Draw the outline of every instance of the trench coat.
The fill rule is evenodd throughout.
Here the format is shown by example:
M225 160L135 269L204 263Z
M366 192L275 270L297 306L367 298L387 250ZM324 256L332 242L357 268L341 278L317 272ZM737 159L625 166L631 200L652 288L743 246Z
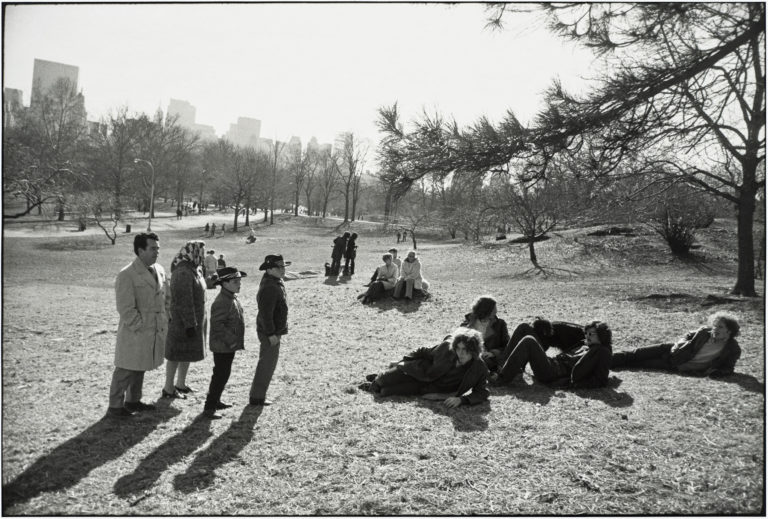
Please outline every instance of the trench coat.
M421 274L421 265L419 259L417 258L410 262L404 259L400 268L400 280L414 280L414 288L418 290L422 290L424 286L429 284L423 278Z
M176 267L171 275L170 288L171 295L170 318L165 348L165 358L170 361L187 362L195 362L203 359L207 348L208 324L205 305L206 299L206 284L200 269L188 261L182 261ZM195 328L194 337L187 337L186 328Z
M168 313L170 302L170 290L168 281L163 267L156 263L153 267L158 277L157 282L144 263L137 256L133 262L123 268L117 276L115 281L116 305L119 316L115 353L115 367L137 371L146 371L155 369L163 364L166 337L168 326Z

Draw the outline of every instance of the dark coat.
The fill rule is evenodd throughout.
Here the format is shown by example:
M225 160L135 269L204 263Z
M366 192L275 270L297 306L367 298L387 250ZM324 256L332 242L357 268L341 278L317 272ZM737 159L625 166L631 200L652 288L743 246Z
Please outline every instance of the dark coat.
M588 346L584 345L578 349L569 353L562 353L556 356L555 360L568 375L570 380L570 386L576 388L595 388L607 386L610 369L612 353L612 347L603 345Z
M523 337L530 335L536 338L540 345L546 350L550 347L554 347L566 352L584 344L585 335L583 326L573 323L558 321L552 321L553 335L549 337L539 337L534 331L532 324L526 323L521 323L514 331L510 339L510 348L508 348L507 356Z
M671 347L669 361L671 366L678 367L692 359L710 339L711 335L711 327L702 327L697 330L691 331ZM730 338L726 343L719 355L715 358L707 369L714 369L722 374L729 374L733 373L736 363L741 355L741 349L738 343L734 338Z
M439 344L433 347L424 347L416 350L407 355L398 363L397 369L421 382L434 382L449 371L456 363L457 357L451 348L450 335ZM456 391L455 396L461 397L464 403L472 405L480 403L488 399L489 393L487 387L488 369L481 359L472 359L461 383ZM472 391L467 395L463 395L468 391Z
M484 341L484 347L486 351L495 350L503 351L510 339L507 324L503 319L496 317L493 319L488 326L493 329L494 333ZM474 319L474 314L468 312L465 316L463 321L460 326L465 327L469 326Z
M235 294L222 288L211 306L209 347L213 353L229 353L244 349L244 337L245 329L243 309Z
M346 249L344 254L345 258L352 259L356 258L356 250L357 248L356 241L350 238L346 244Z
M347 240L343 236L339 236L333 240L332 258L336 259L340 259L343 255L345 251L347 244Z
M288 333L287 323L288 309L286 292L283 280L265 273L260 283L257 295L258 312L257 317L257 334L268 336L275 335L284 335Z
M201 270L189 261L181 261L174 269L171 276L170 287L171 291L170 318L165 350L165 358L170 361L193 362L202 360L205 354L208 332L208 324L205 310L206 294L206 284ZM195 328L195 333L193 337L187 337L186 332L187 328Z

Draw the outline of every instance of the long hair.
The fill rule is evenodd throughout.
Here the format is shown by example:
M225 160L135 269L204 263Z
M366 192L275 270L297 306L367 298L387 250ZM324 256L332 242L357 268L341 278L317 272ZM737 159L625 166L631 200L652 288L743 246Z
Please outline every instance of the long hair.
M496 300L490 295L484 295L479 297L473 302L471 311L478 320L483 320L490 316L491 313L497 304Z
M732 339L738 336L740 332L740 326L736 316L728 312L722 311L718 311L709 318L710 325L714 325L718 321L722 321L725 326L730 332Z
M584 326L584 331L586 332L590 329L595 329L599 340L600 340L601 345L611 348L612 346L612 332L607 323L599 321L592 321Z
M457 345L462 342L465 344L466 349L472 356L475 359L479 358L484 349L482 336L478 331L464 327L459 327L454 331L451 345L451 349L455 351Z

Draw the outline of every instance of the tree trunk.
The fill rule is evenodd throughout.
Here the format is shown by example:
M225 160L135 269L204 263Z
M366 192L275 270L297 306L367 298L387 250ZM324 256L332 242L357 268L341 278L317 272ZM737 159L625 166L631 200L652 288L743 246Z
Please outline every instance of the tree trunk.
M748 168L753 170L751 176L745 167L744 170L744 181L739 194L739 202L737 207L738 237L738 266L737 281L731 293L737 295L752 297L756 296L754 280L754 257L753 222L755 205L754 168Z
M238 219L240 208L239 202L235 204L233 228L233 232L237 232Z
M531 261L533 265L537 268L540 268L538 262L537 263L537 258L535 250L535 242L533 238L534 237L530 237L528 244L530 261Z
M385 222L388 222L389 220L391 210L392 198L392 189L391 185L387 187L384 204L384 216Z

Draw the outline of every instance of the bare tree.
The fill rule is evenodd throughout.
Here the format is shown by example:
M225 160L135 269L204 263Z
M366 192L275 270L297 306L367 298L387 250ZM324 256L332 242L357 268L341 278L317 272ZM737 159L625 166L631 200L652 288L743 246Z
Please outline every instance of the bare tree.
M327 214L329 202L338 182L338 163L339 159L337 153L331 149L326 148L320 151L319 163L318 188L321 197L322 217L325 218Z
M344 133L341 149L339 165L337 170L345 203L344 222L354 221L355 217L354 213L350 216L350 205L352 201L352 196L355 184L359 184L363 169L367 152L367 146L361 144L356 138L354 133Z

